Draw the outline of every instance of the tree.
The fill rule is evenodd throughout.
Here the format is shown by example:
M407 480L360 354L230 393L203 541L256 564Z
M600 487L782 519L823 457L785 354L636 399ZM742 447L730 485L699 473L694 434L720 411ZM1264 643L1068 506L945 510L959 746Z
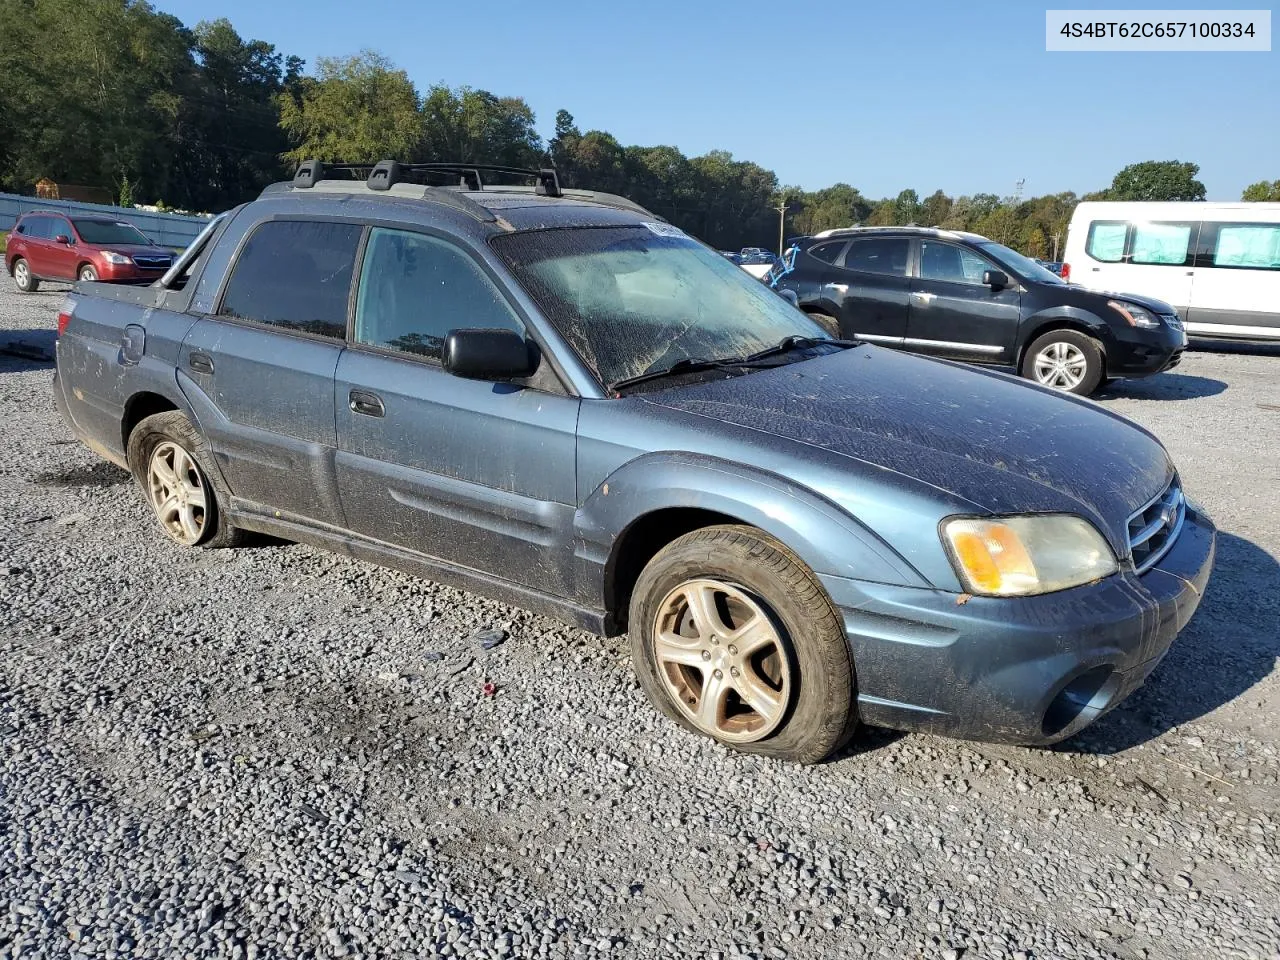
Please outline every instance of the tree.
M1249 202L1280 202L1280 179L1269 182L1264 180L1248 186L1243 192L1241 200Z
M417 90L405 72L394 68L386 58L369 50L358 55L344 58L318 58L316 77L302 78L295 89L276 96L281 115L280 124L296 145L283 156L293 163L312 158L334 162L367 163L389 158L411 158L418 154L423 140L423 125Z
M1206 188L1196 177L1200 169L1196 163L1174 161L1147 161L1126 166L1115 177L1110 188L1105 191L1105 199L1125 201L1201 201L1205 199Z
M918 223L921 215L921 206L917 192L913 189L902 190L893 202L892 213L894 225L905 225Z
M953 202L940 188L929 196L920 206L919 217L920 224L926 226L937 226L943 223L951 213Z
M532 110L523 99L516 97L498 97L486 91L462 87L455 90L438 84L430 89L422 104L423 141L418 152L425 159L435 161L458 161L528 167L539 167L546 155L546 150L534 128L535 118Z

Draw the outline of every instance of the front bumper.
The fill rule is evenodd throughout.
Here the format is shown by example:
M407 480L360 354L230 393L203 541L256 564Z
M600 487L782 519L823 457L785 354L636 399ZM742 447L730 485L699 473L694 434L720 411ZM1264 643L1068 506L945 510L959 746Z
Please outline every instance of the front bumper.
M131 262L126 264L114 264L102 262L95 264L101 282L107 282L146 285L151 283L163 276L167 268L142 268Z
M1175 545L1157 565L1140 577L1124 571L1096 583L1042 596L1022 598L973 597L962 603L958 594L824 576L820 578L843 617L854 660L861 719L868 724L994 742L1049 744L1074 735L1141 685L1197 609L1212 568L1216 533L1213 522L1189 504L1186 521Z
M1152 375L1172 368L1180 362L1187 345L1187 335L1181 327L1176 329L1166 324L1158 330L1126 329L1114 333L1114 341L1106 345L1106 371L1108 376L1134 378Z

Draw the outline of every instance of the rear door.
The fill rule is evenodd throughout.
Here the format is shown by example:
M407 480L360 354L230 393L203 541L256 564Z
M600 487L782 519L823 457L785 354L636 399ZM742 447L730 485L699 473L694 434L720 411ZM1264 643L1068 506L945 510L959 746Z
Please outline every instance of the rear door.
M26 252L25 256L31 273L39 277L51 276L53 260L50 254L52 242L53 218L46 215L30 215L23 221L22 235L25 239Z
M833 297L838 297L841 307L841 329L844 336L856 336L878 342L900 344L906 335L908 318L908 266L911 240L904 237L867 237L852 239L835 273L838 282L830 286Z
M183 343L177 375L235 498L294 517L336 525L344 523L333 469L337 441L333 402L333 378L345 341L354 266L364 230L361 224L337 220L278 218L252 225L210 313L199 319Z
M1020 296L1017 281L1011 277L1009 285L996 290L981 281L985 271L1004 270L995 263L968 247L943 240L921 239L918 243L918 265L911 283L910 311L906 344L911 348L938 354L973 359L999 360L1012 358L1019 320Z
M1124 266L1115 270L1115 278L1123 285L1112 288L1119 292L1129 292L1157 298L1171 304L1185 320L1191 302L1195 275L1194 259L1201 223L1192 221L1170 222L1133 222L1130 228Z
M1191 306L1186 316L1189 332L1199 336L1236 336L1280 339L1280 223L1205 223L1201 231L1194 286L1191 291Z
M337 479L350 529L368 537L555 594L568 596L576 493L575 454L579 400L562 389L553 375L536 387L456 378L444 372L438 360L445 335L454 328L503 328L525 333L525 325L480 261L449 239L415 231L373 228L364 257L350 347L339 360L333 401L338 425Z

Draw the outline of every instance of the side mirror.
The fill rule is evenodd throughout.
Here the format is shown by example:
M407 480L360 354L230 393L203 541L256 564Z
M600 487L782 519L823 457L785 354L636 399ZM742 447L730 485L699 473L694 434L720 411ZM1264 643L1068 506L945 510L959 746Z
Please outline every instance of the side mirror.
M1007 274L999 270L988 270L983 272L983 283L997 290L1008 287L1010 282Z
M456 376L471 379L494 381L507 381L532 375L536 368L536 357L533 349L523 336L511 330L501 329L454 329L447 333L442 352L442 364L445 371Z
M55 242L62 244L70 245L71 241L68 235L64 234L58 234L55 238Z

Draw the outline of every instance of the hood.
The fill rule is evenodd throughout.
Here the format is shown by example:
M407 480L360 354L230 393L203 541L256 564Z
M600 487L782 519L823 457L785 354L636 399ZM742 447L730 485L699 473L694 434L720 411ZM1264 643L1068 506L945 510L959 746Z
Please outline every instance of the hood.
M1134 303L1156 314L1176 315L1176 310L1172 305L1164 301L1148 296L1131 293L1104 291L1086 287L1072 283L1056 289L1070 290L1072 296L1064 299L1072 305L1079 306L1098 312L1103 309L1106 301L1111 299Z
M859 346L833 355L745 375L642 395L645 402L722 421L815 447L926 483L989 513L1072 512L1091 518L1121 556L1127 554L1127 519L1160 492L1172 477L1173 467L1162 445L1148 431L1088 401L1051 391L1008 376L870 346Z
M167 248L155 245L133 244L95 244L94 247L103 251L111 251L132 257L136 256L163 257L173 259L172 251Z

